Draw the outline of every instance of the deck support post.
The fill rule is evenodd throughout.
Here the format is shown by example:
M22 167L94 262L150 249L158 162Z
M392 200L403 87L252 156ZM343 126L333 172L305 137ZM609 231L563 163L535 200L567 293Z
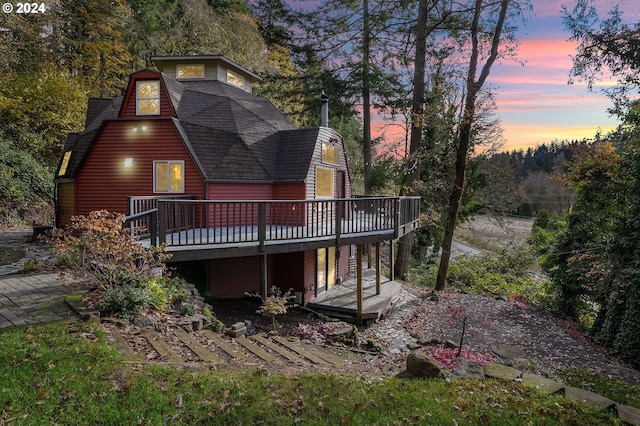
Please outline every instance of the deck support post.
M371 248L371 244L366 244L367 260L367 265L368 269L371 269L372 265L372 257Z
M381 265L382 267L381 260L381 246L380 242L376 242L375 247L376 245L376 268L375 266L376 272L376 295L380 295L381 293Z
M260 290L263 301L268 297L268 278L267 272L268 274L267 265L267 254L263 254L261 257L260 270L261 286Z
M390 281L395 281L395 271L394 266L395 259L394 244L394 240L390 240L389 243L389 277Z
M363 269L362 264L363 260L362 257L364 245L362 244L358 244L357 249L357 275L356 279L357 285L357 324L362 326L363 320Z

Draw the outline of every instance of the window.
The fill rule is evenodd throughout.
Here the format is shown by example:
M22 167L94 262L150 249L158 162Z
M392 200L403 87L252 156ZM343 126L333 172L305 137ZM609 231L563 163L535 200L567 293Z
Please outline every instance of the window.
M323 143L322 146L322 162L327 163L335 164L339 164L339 158L338 154L339 152L338 147L329 144Z
M230 70L227 70L227 83L244 89L244 77Z
M158 193L175 192L184 192L184 161L154 161L154 192Z
M320 167L316 167L316 197L321 198L330 198L334 197L334 170Z
M160 86L159 81L136 81L136 115L160 115Z
M195 64L191 65L177 65L177 79L199 79L204 78L205 74L205 69L204 65L200 64Z
M62 176L65 175L70 161L71 151L66 151L64 154L58 175L58 176Z

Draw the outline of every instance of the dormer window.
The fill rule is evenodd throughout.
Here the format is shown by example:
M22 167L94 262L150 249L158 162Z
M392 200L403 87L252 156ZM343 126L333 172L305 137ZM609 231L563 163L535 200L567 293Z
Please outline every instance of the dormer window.
M178 79L203 79L205 76L205 66L202 64L191 64L187 65L177 65L176 73Z
M158 80L145 80L136 82L136 115L160 115L160 84Z
M245 82L244 77L230 70L227 70L227 83L234 86L244 89L244 84Z

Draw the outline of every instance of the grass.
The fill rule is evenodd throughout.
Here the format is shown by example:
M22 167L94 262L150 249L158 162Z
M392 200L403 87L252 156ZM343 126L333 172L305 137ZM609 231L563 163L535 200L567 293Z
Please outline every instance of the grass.
M50 325L0 331L0 424L20 425L47 424L206 424L323 425L486 424L503 425L526 424L615 424L619 421L609 412L601 412L570 402L561 396L546 396L517 384L496 381L462 380L458 381L357 377L317 374L284 375L253 369L242 372L195 370L155 366L138 366L122 363L119 354L105 342L101 330L75 325Z
M620 404L627 405L640 409L640 386L635 386L628 383L611 378L599 372L582 370L573 368L564 370L558 372L558 375L565 384L590 391L606 397Z

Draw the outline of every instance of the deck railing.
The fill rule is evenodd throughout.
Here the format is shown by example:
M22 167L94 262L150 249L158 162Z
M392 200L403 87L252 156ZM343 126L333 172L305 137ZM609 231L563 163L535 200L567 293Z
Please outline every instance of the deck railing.
M315 200L276 201L268 200L230 201L157 199L157 241L172 246L237 245L259 245L261 252L266 245L307 240L335 240L337 244L342 239L366 235L395 238L416 228L419 215L419 197L369 197L367 198Z

